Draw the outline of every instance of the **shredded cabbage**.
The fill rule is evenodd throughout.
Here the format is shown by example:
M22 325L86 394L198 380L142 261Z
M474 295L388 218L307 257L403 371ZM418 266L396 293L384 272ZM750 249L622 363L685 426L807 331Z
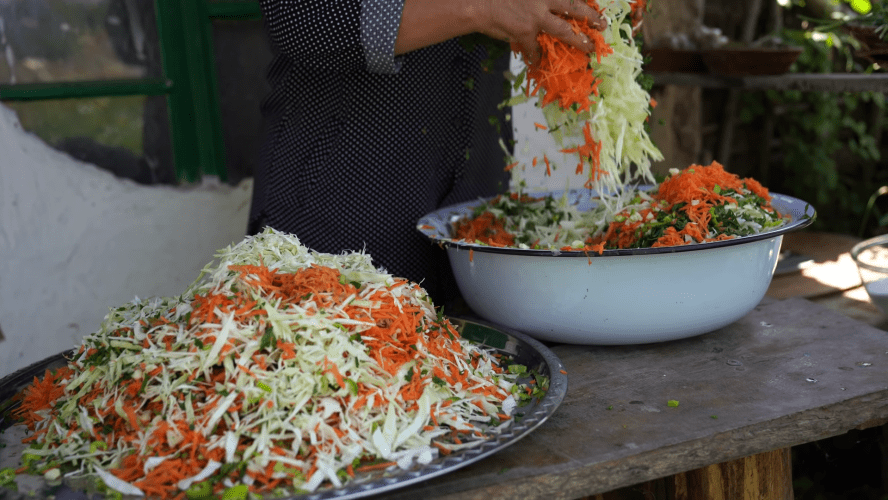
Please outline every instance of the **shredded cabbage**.
M492 354L461 338L447 320L439 316L422 287L374 269L369 255L357 252L334 255L310 251L294 236L268 229L220 252L182 296L136 300L110 311L98 331L85 337L79 352L69 362L62 395L31 421L38 436L29 450L32 471L49 464L65 469L68 476L97 475L107 488L126 494L151 494L147 487L165 467L190 467L194 470L165 486L171 495L210 480L218 488L252 484L256 492L275 487L313 491L324 484L338 486L348 481L353 468L384 460L406 469L444 453L478 445L510 418L514 408L517 376L504 369ZM320 266L338 271L341 283L352 287L352 295L329 298L319 292L288 301L251 282L262 272L297 273ZM395 336L417 335L411 358L392 373L384 360L395 356L394 340L380 351L369 346L379 322L402 321L397 317L375 315L383 298L393 301L404 313L420 317L416 333L393 329ZM194 321L200 297L243 298L241 309L217 306L209 319ZM411 382L418 382L421 395L408 396Z

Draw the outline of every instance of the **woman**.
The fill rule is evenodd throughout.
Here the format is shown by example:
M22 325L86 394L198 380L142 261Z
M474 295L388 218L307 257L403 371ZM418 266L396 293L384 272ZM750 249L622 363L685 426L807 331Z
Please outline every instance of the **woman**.
M261 5L276 55L267 74L273 90L262 106L269 125L261 168L256 173L249 232L254 233L266 226L295 234L308 248L329 253L364 249L389 273L422 283L436 302L443 305L458 295L444 251L432 245L414 229L417 219L441 206L495 194L508 188L500 139L509 145L512 135L505 119L508 110L497 107L504 97L504 71L508 69L507 51L484 70L488 51L484 46L466 47L457 38L477 32L512 44L532 65L540 56L536 35L542 30L576 47L592 50L584 35L573 32L565 18L586 19L593 27L604 28L601 16L581 0L264 0Z

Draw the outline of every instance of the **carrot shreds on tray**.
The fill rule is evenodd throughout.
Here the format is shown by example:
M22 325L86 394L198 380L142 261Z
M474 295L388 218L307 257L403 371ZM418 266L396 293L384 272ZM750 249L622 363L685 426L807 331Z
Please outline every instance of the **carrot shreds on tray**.
M601 253L606 249L639 248L682 245L728 239L766 231L782 225L786 221L770 205L771 195L759 182L750 178L743 179L726 171L720 163L714 162L710 166L693 165L681 171L674 168L663 182L650 191L631 190L624 209L611 216L600 204L588 210L581 210L567 202L567 197L556 199L551 196L499 196L476 208L473 216L459 221L454 226L455 240L498 246L504 241L513 241L512 247ZM495 235L496 241L487 241L486 235Z
M489 352L461 338L457 330L439 313L419 285L377 271L365 253L323 254L305 249L295 237L269 229L217 253L217 266L209 265L181 297L138 300L109 311L99 331L87 336L66 367L37 378L20 396L16 414L31 431L28 471L39 474L51 467L71 477L98 477L101 490L159 498L179 498L196 488L215 498L231 488L256 493L278 493L341 486L356 472L429 463L436 455L478 445L497 431L516 406L517 376ZM455 441L453 432L466 433Z

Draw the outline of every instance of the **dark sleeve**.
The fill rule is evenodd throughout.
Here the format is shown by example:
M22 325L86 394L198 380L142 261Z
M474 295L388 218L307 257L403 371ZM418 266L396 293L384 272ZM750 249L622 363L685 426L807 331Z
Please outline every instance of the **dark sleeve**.
M335 72L365 70L376 73L395 73L399 68L398 58L394 57L394 45L400 23L404 0L262 0L261 5L269 36L279 51L301 66Z

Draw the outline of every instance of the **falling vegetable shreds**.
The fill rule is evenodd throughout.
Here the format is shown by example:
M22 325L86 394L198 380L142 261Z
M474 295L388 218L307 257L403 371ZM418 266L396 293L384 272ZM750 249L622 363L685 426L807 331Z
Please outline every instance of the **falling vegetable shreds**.
M182 297L138 300L110 311L99 331L87 336L67 366L36 379L19 397L20 406L13 412L30 429L27 472L40 473L51 465L73 476L97 476L108 490L157 498L172 498L200 488L218 496L227 488L247 489L255 493L313 491L322 486L337 487L350 480L355 472L428 463L436 456L480 444L500 425L508 425L515 402L517 375L501 367L495 357L459 336L418 285L376 271L367 255L358 252L335 255L315 253L300 245L296 238L270 229L218 253L216 266L208 266Z
M633 37L639 28L646 5L644 0L609 0L601 5L595 0L586 0L587 4L598 11L607 22L607 27L600 31L591 27L583 20L568 20L575 32L584 34L595 49L589 53L573 47L546 33L537 36L542 51L540 61L517 76L513 87L517 90L523 85L525 91L508 99L507 104L513 105L533 99L545 115L545 124L535 124L536 128L544 127L563 153L574 154L578 158L575 171L578 175L586 173L587 177L584 187L597 190L607 198L602 202L612 214L621 210L621 199L612 197L625 185L638 181L653 182L651 162L662 159L662 155L651 140L647 125L653 103L649 94L638 80L642 73L643 57ZM551 165L547 162L546 174L551 176Z

